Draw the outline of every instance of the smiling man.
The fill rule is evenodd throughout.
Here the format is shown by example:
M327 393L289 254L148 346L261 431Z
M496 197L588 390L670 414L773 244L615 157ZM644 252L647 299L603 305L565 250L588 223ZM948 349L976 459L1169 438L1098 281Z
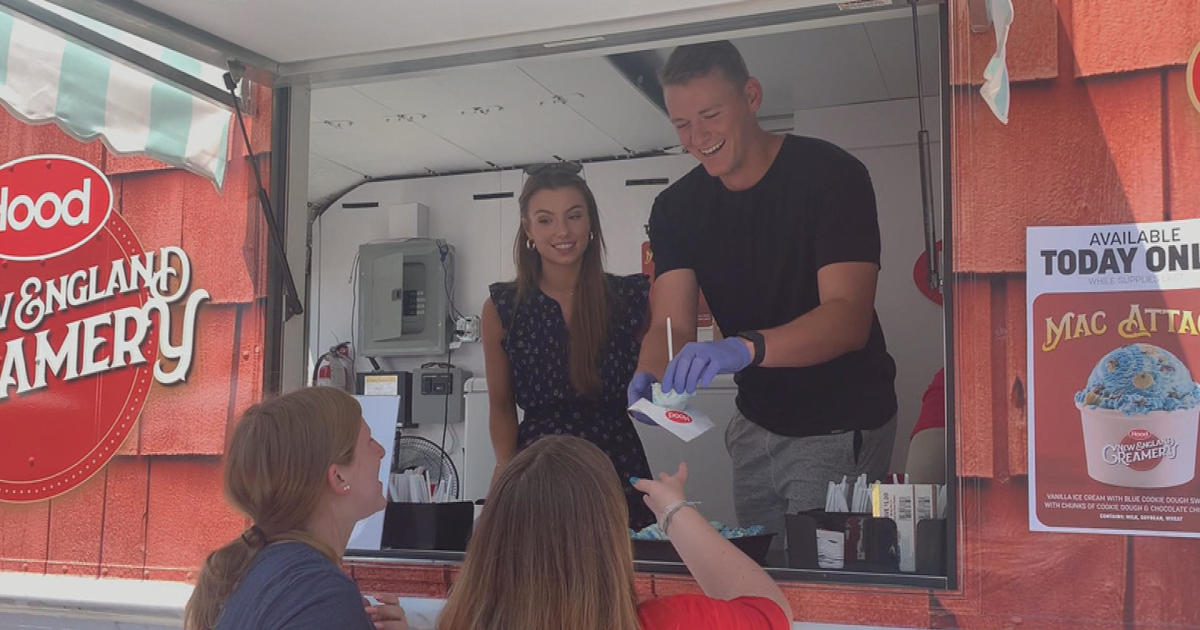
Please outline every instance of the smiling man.
M732 459L735 507L741 526L762 524L770 531L783 533L784 514L823 506L828 481L865 473L874 480L887 473L896 427L895 365L887 350L873 305L880 260L880 238L873 187L865 166L843 149L820 139L766 133L757 122L764 91L732 44L724 41L678 47L660 72L668 113L682 145L701 164L657 196L649 222L656 277L652 298L652 320L629 391L630 402L646 396L659 373L665 390L690 393L722 373L732 373L738 386L737 411L726 432L726 445ZM711 342L694 342L698 290L702 290L725 339ZM668 365L665 343L667 317L671 317L674 339L690 341Z

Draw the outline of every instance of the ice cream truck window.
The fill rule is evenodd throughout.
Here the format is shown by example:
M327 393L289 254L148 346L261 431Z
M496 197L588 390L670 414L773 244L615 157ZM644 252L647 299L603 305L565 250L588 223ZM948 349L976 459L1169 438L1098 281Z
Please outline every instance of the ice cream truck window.
M119 296L61 290L80 269L49 261L53 290L30 290L28 302L72 307L42 318L58 331L77 321L81 349L120 311L126 319L124 386L149 386L142 418L107 467L72 459L85 478L70 492L4 509L0 570L186 579L201 555L246 526L219 499L217 458L238 411L261 397L255 368L286 390L313 383L352 389L383 446L389 507L354 528L348 562L360 584L445 595L457 571L398 559L459 561L497 465L551 428L593 434L617 470L632 476L692 463L688 493L718 532L770 567L806 621L902 627L1115 627L1195 625L1196 439L1196 212L1200 14L1189 0L1128 3L1041 0L922 2L865 1L566 3L552 11L406 14L397 2L363 13L322 11L315 20L271 0L251 4L63 2L95 18L128 25L221 66L232 56L278 79L272 195L287 207L289 247L307 314L279 324L277 274L267 274L238 177L216 202L177 170L43 132L4 117L2 164L63 174L36 191L28 177L10 180L2 251L17 256L56 254L86 237L107 204L139 240L120 268L142 279ZM773 372L796 360L766 315L789 307L787 286L809 259L841 279L874 273L869 327L851 291L819 341L829 363L861 344L875 360L842 359L840 377L823 381ZM745 509L757 495L771 496L774 472L745 455L746 439L805 438L815 424L828 445L817 457L787 448L777 466L860 456L868 469L891 446L887 471L911 476L861 488L858 474L832 475L816 502L792 494L781 508ZM785 180L839 202L814 245L790 222L812 204L793 204L795 216L771 214L754 165L754 129L829 142L763 154L795 158L820 145L827 158ZM189 295L212 294L196 311L197 343L186 383L163 384L151 373L164 347L137 323L154 298L147 253L172 255L176 244L188 254L193 287L172 305L167 350L180 345ZM692 63L670 62L678 46L730 41L757 82L742 96L753 125L728 125L726 102L683 89ZM606 336L571 336L568 324L596 315L553 270L603 246L616 309ZM639 597L681 588L672 551L628 493L626 503ZM89 372L66 382L81 400L96 369L113 375L113 356L56 355L61 342L41 352L58 366L29 364L0 406L47 400L37 372ZM385 242L454 253L439 278L405 278L409 257L377 275L379 290L358 282L366 252ZM696 281L662 320L638 321L644 282L669 293L689 269ZM436 347L368 346L432 329L416 319L444 294L446 309ZM207 506L195 546L156 519ZM33 451L2 463L28 479L61 460ZM65 48L48 59L68 76L105 77ZM566 196L524 194L526 185L550 178L587 185ZM97 119L97 109L23 89L38 104ZM882 438L877 412L891 408L880 381L895 393L894 433ZM507 386L488 365L486 347L510 360ZM56 235L49 242L17 238L39 227L30 206ZM140 397L103 397L115 419ZM55 414L38 406L25 430L42 431ZM247 163L235 140L227 151L231 172ZM109 179L105 187L87 166L46 156L81 158ZM600 366L579 360L607 340ZM722 68L741 87L748 85L735 63ZM489 399L510 392L514 403L498 410ZM862 214L868 178L875 218ZM598 403L585 409L572 394L587 391ZM42 2L3 0L5 7L48 7ZM38 315L13 305L8 322ZM366 332L361 320L398 315ZM40 263L8 259L4 273ZM259 108L254 133L270 129Z
M391 442L390 507L351 539L351 556L461 558L474 516L483 508L497 465L544 432L588 435L610 455L623 487L630 477L690 464L689 493L712 523L742 549L787 579L852 579L943 586L954 572L954 467L945 445L954 439L946 393L951 384L945 284L949 211L945 198L948 14L934 5L871 11L855 19L794 21L624 47L442 68L311 88L308 191L312 219L305 380L337 378L378 411L373 421ZM646 384L643 423L631 422L629 385L644 347L655 347L663 366L689 342L723 344L743 331L778 327L818 307L818 269L830 261L868 268L873 289L858 325L862 338L790 367L726 369L692 392L663 396L663 383ZM581 303L543 283L523 294L519 281L603 243L609 286L610 339L598 354L603 376L594 403L579 403L571 373L566 317ZM755 94L751 111L724 108L679 88L690 81L663 71L681 43L731 51L744 64ZM594 202L599 226L573 236L565 215L521 197L527 182L551 176L584 183ZM650 287L681 268L699 283L691 321L655 322L648 312ZM678 559L631 490L629 527L640 568L679 571ZM745 160L746 146L768 146L778 161L757 195L773 201L745 202L719 178ZM501 348L512 372L489 375L485 358L489 310L505 330ZM782 440L776 470L760 465L744 446L757 435ZM443 506L414 506L407 478L425 474ZM804 468L834 450L846 456L818 481L808 479ZM493 442L494 413L513 413L515 442ZM507 387L515 408L497 411L488 401L494 387ZM767 332L766 359L775 353Z

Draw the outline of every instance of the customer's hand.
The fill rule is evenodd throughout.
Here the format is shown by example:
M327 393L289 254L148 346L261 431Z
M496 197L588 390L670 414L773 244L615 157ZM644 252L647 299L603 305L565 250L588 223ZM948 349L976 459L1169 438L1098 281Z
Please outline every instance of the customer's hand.
M656 378L651 374L647 372L636 372L630 382L627 389L627 406L631 406L642 398L652 401L652 385L656 382ZM644 414L637 412L631 411L627 413L631 416L630 417L644 424L654 426L658 425Z
M631 478L634 488L644 493L643 500L655 515L657 519L661 520L663 513L669 506L685 499L684 488L688 475L688 470L685 462L681 462L675 474L659 473L659 480Z
M668 365L664 373L662 382L664 391L693 394L698 386L707 386L717 374L739 372L752 362L753 356L744 339L737 337L731 337L719 341L703 342L689 342Z
M375 597L381 604L373 605L367 598L363 599L365 609L370 620L377 630L409 630L405 612L399 604L399 597L395 595L381 595Z

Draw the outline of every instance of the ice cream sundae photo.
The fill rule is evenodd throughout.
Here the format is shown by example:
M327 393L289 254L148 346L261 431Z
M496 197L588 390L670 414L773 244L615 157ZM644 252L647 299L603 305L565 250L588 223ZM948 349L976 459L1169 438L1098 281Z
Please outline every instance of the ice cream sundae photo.
M1194 477L1198 426L1200 422L1200 389L1181 360L1163 348L1148 343L1137 343L1116 348L1102 357L1092 370L1083 389L1074 394L1076 407L1080 410L1089 476L1100 482L1123 487L1158 488L1177 486L1191 481Z

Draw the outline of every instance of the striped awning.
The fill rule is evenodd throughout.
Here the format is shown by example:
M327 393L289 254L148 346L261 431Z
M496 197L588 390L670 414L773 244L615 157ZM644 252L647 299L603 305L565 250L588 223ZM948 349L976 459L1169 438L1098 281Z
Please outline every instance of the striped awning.
M0 5L0 104L19 118L33 124L52 122L82 142L100 138L113 152L123 155L142 154L209 178L220 188L228 159L231 110L167 82L142 69L65 36L50 28ZM171 50L158 50L160 61L198 75L212 70L199 68L200 64Z

